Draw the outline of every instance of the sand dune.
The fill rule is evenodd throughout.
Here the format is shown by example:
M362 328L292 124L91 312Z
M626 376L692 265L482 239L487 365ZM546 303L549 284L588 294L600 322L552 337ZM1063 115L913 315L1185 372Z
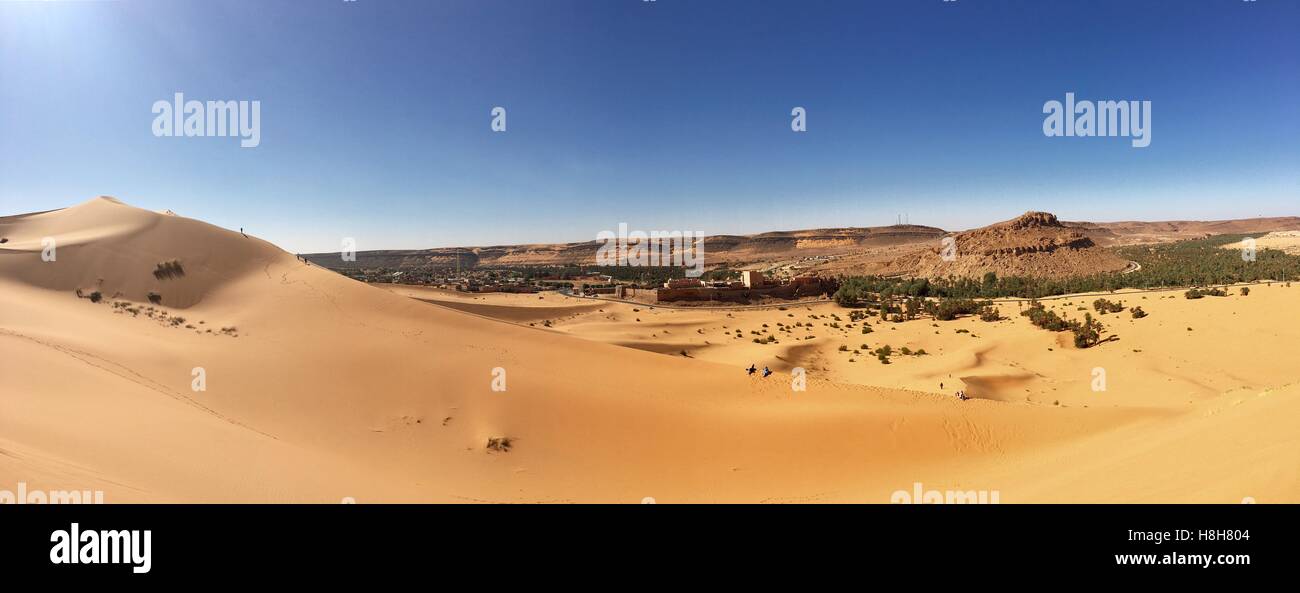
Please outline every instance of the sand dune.
M998 489L1003 503L1072 500L1236 502L1247 495L1265 502L1300 500L1300 448L1287 420L1300 410L1300 385L1286 354L1260 345L1295 343L1294 289L1268 286L1252 293L1248 307L1233 299L1140 301L1153 316L1130 326L1114 317L1123 338L1096 351L1057 350L1053 337L1015 319L990 325L964 320L932 326L921 320L850 337L817 325L814 339L762 346L747 332L797 311L677 311L548 296L525 307L516 294L466 312L364 285L299 260L264 241L186 218L153 213L101 198L64 210L0 219L0 338L0 487L105 490L107 502L271 501L602 502L888 502L891 493L921 481L927 488ZM958 402L936 386L951 373L962 377L1035 376L1025 396ZM860 341L921 346L934 353L882 366L866 355L851 364L836 346ZM1111 390L1099 395L1088 390L1087 371L1098 364L1111 369ZM807 391L794 391L778 356L809 368ZM779 371L766 379L741 373L741 365L766 360ZM56 239L56 261L40 259L45 236ZM507 391L493 391L494 368L506 370ZM166 262L179 262L183 276L154 274ZM508 452L486 448L493 437L512 438ZM194 368L206 372L206 391L192 390ZM540 314L557 321L552 329L531 326ZM817 315L838 310L827 303L810 309ZM99 290L101 302L75 296ZM1279 324L1276 305L1292 316Z

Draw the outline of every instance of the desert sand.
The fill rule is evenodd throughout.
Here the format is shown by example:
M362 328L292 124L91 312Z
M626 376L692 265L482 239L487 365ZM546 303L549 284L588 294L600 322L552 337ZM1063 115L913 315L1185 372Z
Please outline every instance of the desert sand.
M545 295L459 295L425 288L364 285L298 259L265 241L184 217L136 209L107 197L62 210L0 219L0 354L0 488L103 489L106 502L591 502L889 502L892 492L914 488L998 491L1001 502L1300 502L1300 368L1295 364L1300 288L1257 285L1250 294L1188 301L1175 291L1110 296L1145 309L1150 317L1134 320L1125 312L1101 317L1115 339L1085 351L1028 324L1012 301L999 304L1006 321L913 321L846 327L849 311L831 303L752 310L682 310ZM894 356L887 366L857 347L925 348L927 356ZM1045 302L1074 318L1094 297L1078 296ZM159 263L181 261L184 275L158 277ZM793 391L790 371L807 369L807 390ZM41 260L44 237L56 239L56 260ZM776 371L767 379L741 371L750 363ZM754 344L752 331L777 334L778 344ZM1098 366L1107 372L1106 391L1090 388ZM489 438L509 437L509 450L488 449ZM206 390L192 390L196 367L205 372ZM506 390L494 391L495 368L505 370ZM959 402L951 392L963 388L975 398Z

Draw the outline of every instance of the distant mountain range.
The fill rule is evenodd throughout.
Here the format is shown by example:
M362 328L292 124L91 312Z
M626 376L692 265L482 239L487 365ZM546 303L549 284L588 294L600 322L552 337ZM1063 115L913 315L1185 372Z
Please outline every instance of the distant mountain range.
M840 228L769 232L752 235L715 235L706 237L704 243L705 253L711 267L716 263L745 263L841 254L867 249L917 243L937 239L946 233L942 229L917 225L894 225L881 227ZM463 268L522 265L594 265L596 252L601 244L596 241L573 243L511 245L402 250L358 251L354 262L342 262L338 252L304 255L314 263L335 269L381 267L393 268L416 267L459 267Z
M977 229L955 233L924 225L899 225L768 232L751 235L713 235L704 239L707 267L812 270L833 274L868 274L934 276L977 276L986 273L1057 276L1121 270L1128 263L1103 248L1121 245L1164 242L1223 234L1300 230L1300 216L1211 221L1128 221L1097 223L1061 221L1048 212L1030 212L1016 218ZM338 252L304 255L311 262L333 269L377 268L408 269L524 266L595 265L598 241L570 243L507 245L406 250L357 251L355 261L343 261ZM955 260L943 259L943 237L953 237Z

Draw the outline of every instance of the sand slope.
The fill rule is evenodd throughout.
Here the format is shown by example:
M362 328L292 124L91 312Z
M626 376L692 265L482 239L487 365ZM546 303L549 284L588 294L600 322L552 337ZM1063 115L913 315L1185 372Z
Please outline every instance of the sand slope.
M928 488L996 489L1004 502L1067 500L1300 500L1295 474L1300 452L1283 419L1300 410L1300 391L1294 383L1207 395L1193 406L1061 406L982 400L961 403L925 388L908 390L839 381L812 372L807 391L794 393L784 372L765 379L745 375L729 361L666 355L433 305L359 283L300 261L268 243L182 217L153 213L102 198L60 211L0 219L0 321L0 488L103 489L108 501L356 501L523 502L713 502L888 502L890 493L921 481ZM161 280L152 274L158 263L182 261L184 277ZM40 261L41 238L57 239L57 261ZM512 437L510 452L488 451L489 437ZM196 366L206 371L206 392L190 389ZM491 390L496 367L506 370L507 391ZM75 289L102 291L101 303L75 297ZM578 315L631 314L602 306ZM163 295L150 319L146 294Z

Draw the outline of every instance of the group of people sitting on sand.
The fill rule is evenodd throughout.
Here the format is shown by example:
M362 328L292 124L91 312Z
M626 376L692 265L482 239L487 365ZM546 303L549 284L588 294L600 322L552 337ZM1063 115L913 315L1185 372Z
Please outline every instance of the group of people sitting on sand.
M958 390L955 395L960 401L965 401L970 399L964 390ZM943 382L939 382L940 390L943 390L944 385Z

